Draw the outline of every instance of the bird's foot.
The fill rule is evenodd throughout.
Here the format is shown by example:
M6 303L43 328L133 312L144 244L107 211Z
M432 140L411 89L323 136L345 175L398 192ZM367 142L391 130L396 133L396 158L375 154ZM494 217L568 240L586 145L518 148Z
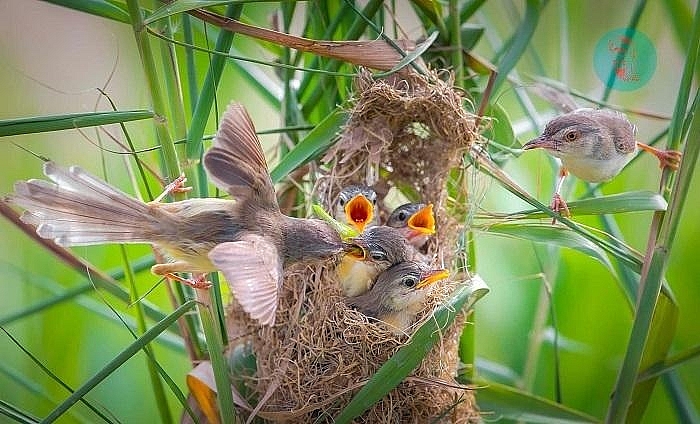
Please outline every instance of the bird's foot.
M198 274L193 277L189 279L181 277L176 274L172 273L165 273L164 276L169 279L176 281L193 288L198 289L209 289L213 284L205 278L207 274Z
M638 142L638 146L643 150L656 156L659 161L661 169L668 168L675 171L679 168L680 162L682 158L682 153L678 151L674 150L663 150L657 149L651 146Z
M558 213L562 216L567 217L567 218L571 216L568 206L558 193L554 193L550 206L550 207L554 212ZM553 218L552 225L556 224L556 218Z
M171 194L178 193L185 193L191 191L192 187L185 186L187 179L183 173L173 181L167 185L165 187L163 191L153 202L157 203L162 201L165 197Z

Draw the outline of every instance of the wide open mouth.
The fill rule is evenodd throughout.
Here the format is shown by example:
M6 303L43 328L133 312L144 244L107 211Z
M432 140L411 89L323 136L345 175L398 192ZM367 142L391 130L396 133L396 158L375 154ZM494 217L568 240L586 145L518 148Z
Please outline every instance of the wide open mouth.
M374 206L363 194L358 194L345 204L345 213L349 223L361 233L363 232L365 228L372 220L374 216Z
M420 233L420 234L431 235L435 233L435 220L433 210L433 204L428 204L428 205L419 210L410 217L407 223L409 228Z

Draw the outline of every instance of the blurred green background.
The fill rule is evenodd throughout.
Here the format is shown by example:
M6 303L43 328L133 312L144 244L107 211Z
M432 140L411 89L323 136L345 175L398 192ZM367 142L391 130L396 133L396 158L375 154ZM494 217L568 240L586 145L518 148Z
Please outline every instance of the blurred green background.
M495 381L522 388L545 398L554 399L553 327L544 286L550 286L559 337L563 404L602 419L608 407L610 396L629 338L633 314L615 276L601 263L579 252L478 232L474 232L477 270L492 290L476 307L476 337L477 373ZM131 26L39 1L5 0L0 5L0 119L110 109L95 89L103 88L120 109L148 109L149 99ZM107 301L128 317L133 311L110 296L92 293L6 324L3 319L31 307L60 289L86 282L78 274L61 263L5 220L0 218L0 322L21 344L70 386L79 386L133 340L105 305ZM600 100L605 87L593 71L594 46L607 31L627 26L637 1L595 2L577 1L551 1L542 10L533 38L511 75L522 82L535 75L556 79L591 98ZM100 150L98 139L109 149L116 149L105 133L94 128L0 138L0 194L10 193L15 180L41 177L41 161L24 150L32 151L66 165L78 164L130 192L132 186L121 156ZM635 91L612 91L609 103L666 117L672 116L685 59L684 34L673 31L672 21L692 18L695 1L648 2L638 26L653 42L659 60L650 82ZM666 274L679 306L679 321L670 354L698 346L697 304L700 298L700 263L695 256L700 247L700 188L694 178ZM51 380L4 334L0 334L0 400L42 416L68 394ZM122 422L153 422L158 416L146 377L145 358L139 353L88 395L96 404L104 406ZM522 19L524 1L494 1L484 3L470 21L486 28L474 51L490 60ZM260 96L235 66L227 65L217 96L220 109L233 99L245 102L259 131L282 126L276 105ZM557 172L544 152L533 151L507 161L503 167L519 184L544 203L549 202ZM542 112L539 128L533 128L514 85L504 84L492 99L505 109L521 144L536 135L553 112L547 103L532 95L533 106ZM637 190L658 190L660 172L656 160L648 154L631 164L612 182L602 187L605 194ZM510 212L530 208L484 175L477 176L473 196L485 195L480 208L492 212ZM173 335L154 344L161 365L185 390L184 377L190 366L181 341ZM646 248L651 211L615 216L626 241L642 253ZM677 422L680 418L664 383L656 386L642 423ZM74 252L103 270L123 265L119 246L73 248ZM676 373L691 405L700 406L700 363L696 358L679 366ZM126 124L137 149L156 145L151 121ZM631 115L642 141L651 139L669 124L667 120ZM245 5L244 18L268 28L275 2ZM236 36L234 45L250 57L265 58L270 54L248 38ZM414 38L426 34L406 4L403 28ZM95 416L78 404L59 422L91 422ZM146 297L165 311L172 310L162 284ZM586 192L582 183L571 177L564 189L569 200ZM143 294L158 281L146 271L139 274L138 285ZM151 252L147 246L128 246L129 257L138 258ZM200 82L209 63L206 54L197 54ZM259 67L261 80L277 81L272 67ZM597 218L574 217L575 221L600 229ZM212 117L205 133L212 134L216 126ZM272 146L277 136L263 136L263 141ZM105 129L121 138L117 125ZM499 419L484 410L486 421ZM155 162L156 152L143 155ZM171 406L178 411L178 403L170 398Z

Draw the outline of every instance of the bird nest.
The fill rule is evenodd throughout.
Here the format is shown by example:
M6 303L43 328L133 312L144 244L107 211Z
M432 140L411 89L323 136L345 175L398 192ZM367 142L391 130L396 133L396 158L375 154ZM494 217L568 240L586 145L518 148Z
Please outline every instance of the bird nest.
M242 382L249 392L250 414L273 422L331 422L383 363L408 342L415 329L431 317L433 310L449 297L458 283L450 281L434 285L414 325L402 334L346 306L336 275L333 262L313 266L298 264L286 268L274 327L261 327L247 316L235 301L229 306L228 325L230 347L245 345L255 354L257 371ZM377 81L364 71L357 80L348 120L337 142L324 158L330 169L316 184L316 193L327 205L333 201L341 187L358 182L374 186L381 200L392 186L435 205L437 234L425 249L426 255L449 266L453 260L459 226L445 211L445 184L449 170L459 163L461 155L477 137L474 117L464 110L462 93L453 88L451 74L430 73L426 76L411 74ZM457 384L458 342L465 320L465 312L461 312L413 373L355 421L372 423L441 422L478 422L479 416L472 392Z

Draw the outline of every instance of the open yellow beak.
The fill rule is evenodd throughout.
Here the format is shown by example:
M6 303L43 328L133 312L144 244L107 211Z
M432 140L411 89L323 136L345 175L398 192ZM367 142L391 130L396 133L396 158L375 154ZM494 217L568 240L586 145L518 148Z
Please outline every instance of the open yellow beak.
M374 218L374 206L363 194L358 194L351 199L351 200L347 202L344 208L348 223L357 229L361 234L365 228Z
M407 223L409 228L422 234L431 235L435 233L435 219L433 211L433 204L431 203L419 210L410 217Z
M345 249L345 251L346 255L356 260L363 260L367 257L367 253L363 247L356 245L352 245Z
M415 288L418 289L425 287L437 282L449 278L449 271L445 269L436 269L430 271L425 275L424 275L422 280L417 284Z

